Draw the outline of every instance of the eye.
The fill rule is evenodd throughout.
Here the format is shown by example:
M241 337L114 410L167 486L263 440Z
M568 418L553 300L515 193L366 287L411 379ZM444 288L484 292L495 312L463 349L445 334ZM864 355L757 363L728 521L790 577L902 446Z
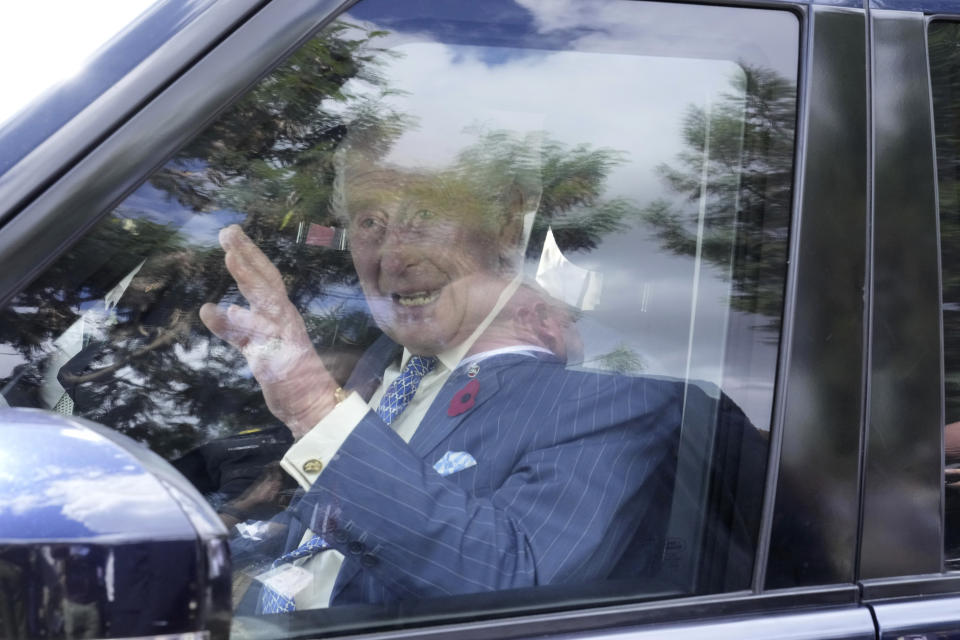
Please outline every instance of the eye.
M436 217L435 213L427 209L421 209L415 212L415 218L419 220L427 220L432 219Z
M368 244L377 242L381 239L385 225L384 221L377 214L367 213L362 213L354 217L351 224L351 228L352 242L360 244Z
M383 223L376 215L364 215L357 218L355 223L358 229L365 231L373 231L384 225Z

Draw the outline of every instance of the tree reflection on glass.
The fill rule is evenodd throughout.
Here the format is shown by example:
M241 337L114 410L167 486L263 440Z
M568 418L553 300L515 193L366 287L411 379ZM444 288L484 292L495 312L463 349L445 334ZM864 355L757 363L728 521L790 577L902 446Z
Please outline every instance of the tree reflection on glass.
M286 275L291 298L306 309L327 294L307 320L319 344L336 357L331 369L343 377L349 372L350 357L376 336L362 303L351 293L349 259L342 251L305 249L295 236L300 222L329 223L330 157L343 134L343 122L349 119L353 132L388 145L408 121L377 102L390 89L378 69L387 52L374 46L379 35L338 23L310 41L172 159L140 189L43 274L2 313L0 340L18 353L20 362L3 382L8 402L53 408L60 385L72 396L65 409L111 426L148 444L161 455L172 458L213 437L275 424L239 354L221 347L198 322L197 310L204 301L235 297L222 265L223 253L216 242L216 229L238 220L267 250ZM351 77L367 87L363 95L348 95L341 90Z
M682 136L686 147L673 164L663 164L658 169L665 183L690 206L681 206L662 198L646 207L643 216L654 229L663 246L676 254L693 255L697 252L699 206L702 202L704 214L700 248L704 259L722 267L732 263L733 306L740 310L764 314L773 328L779 325L782 304L793 174L793 149L796 115L796 85L768 69L743 65L741 73L731 77L731 91L709 107L690 105L683 119Z
M205 301L240 300L223 267L216 231L237 221L282 271L290 298L303 313L314 342L334 376L344 383L361 351L379 334L360 291L348 252L338 250L335 234L322 247L303 242L304 229L334 230L340 224L331 208L335 153L346 137L378 158L386 157L397 137L416 122L381 99L394 91L381 73L382 62L396 55L375 46L382 33L337 23L309 42L151 177L149 182L97 225L3 312L0 340L19 355L20 364L1 383L10 404L57 407L110 426L149 445L170 460L215 438L278 428L238 351L225 347L201 325L196 312ZM608 173L625 159L620 152L582 144L571 147L540 132L472 129L474 141L456 155L446 172L466 177L475 193L490 192L508 180L522 183L539 201L527 256L538 257L548 226L565 252L595 249L602 236L622 229L640 210L623 198L603 198ZM617 368L635 364L620 353Z

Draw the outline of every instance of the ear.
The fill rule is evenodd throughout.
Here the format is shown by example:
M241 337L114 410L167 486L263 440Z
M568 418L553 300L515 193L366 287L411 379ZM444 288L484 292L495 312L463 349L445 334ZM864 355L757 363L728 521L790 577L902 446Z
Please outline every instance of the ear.
M562 357L564 348L563 342L564 338L563 334L559 327L553 310L549 308L547 304L543 302L538 302L533 306L532 315L532 327L544 346L557 355Z
M501 258L511 259L522 251L520 246L523 228L521 215L505 216L498 232L498 239Z
M523 237L523 215L526 203L522 190L516 185L512 185L508 191L505 201L504 213L501 217L498 233L498 240L501 265L512 265L518 256L522 258L522 253L524 249L521 245Z

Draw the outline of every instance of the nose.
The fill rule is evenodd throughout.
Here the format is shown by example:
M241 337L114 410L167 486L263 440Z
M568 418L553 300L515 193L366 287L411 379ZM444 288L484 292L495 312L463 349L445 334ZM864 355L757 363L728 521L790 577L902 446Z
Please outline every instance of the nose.
M387 229L380 247L380 265L383 272L393 276L402 275L421 261L422 249L417 244L416 239L405 224L390 225Z

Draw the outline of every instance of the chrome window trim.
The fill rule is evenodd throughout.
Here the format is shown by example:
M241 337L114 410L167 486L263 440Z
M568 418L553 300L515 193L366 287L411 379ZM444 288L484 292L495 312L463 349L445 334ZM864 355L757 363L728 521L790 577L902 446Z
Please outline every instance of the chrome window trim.
M866 603L877 603L906 598L919 595L926 597L936 597L960 593L960 572L952 572L869 580L860 581L862 600Z
M834 640L872 640L874 636L873 620L867 609L859 607L810 613L799 613L710 621L688 625L666 625L649 628L608 631L593 635L567 634L557 636L556 640L689 640L700 640L706 637L716 640L745 640L778 637L793 640L817 640L828 637Z
M211 634L207 631L194 631L190 632L167 634L121 638L115 640L209 640Z

